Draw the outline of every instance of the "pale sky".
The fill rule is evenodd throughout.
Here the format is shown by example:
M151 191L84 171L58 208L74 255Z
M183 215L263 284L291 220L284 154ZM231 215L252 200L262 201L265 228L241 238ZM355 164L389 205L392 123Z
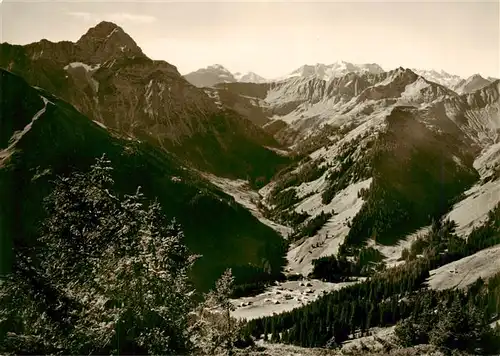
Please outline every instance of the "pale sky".
M180 1L133 2L113 1L20 1L4 0L1 6L1 42L25 44L45 38L52 41L68 40L75 41L90 28L103 19L115 22L130 34L149 58L165 60L175 65L182 74L216 63L221 64L233 72L253 71L267 78L281 77L304 64L331 63L340 60L356 63L377 63L387 70L398 67L443 70L463 76L479 73L484 76L500 77L500 11L499 0L465 2L461 1L360 1L343 2L333 1L256 1L252 2Z

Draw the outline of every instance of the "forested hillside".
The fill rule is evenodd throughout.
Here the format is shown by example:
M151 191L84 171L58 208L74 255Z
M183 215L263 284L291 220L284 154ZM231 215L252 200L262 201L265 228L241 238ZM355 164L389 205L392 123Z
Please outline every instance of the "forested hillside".
M24 129L21 134L14 137L7 148L7 139L4 139L0 159L0 195L2 199L0 214L0 233L2 248L2 272L8 270L11 262L10 249L37 241L39 223L45 215L42 203L51 190L50 182L57 176L87 170L95 159L105 153L114 165L113 177L118 191L130 194L140 185L147 199L158 199L166 216L177 219L186 234L186 242L193 252L204 255L194 267L193 276L198 287L204 290L210 288L217 277L228 267L233 267L237 283L243 283L262 273L263 269L276 275L280 273L286 246L277 233L257 220L245 209L228 196L186 168L173 156L147 142L143 142L103 128L78 112L73 107L49 93L32 88L20 78L1 70L1 90L10 95L2 95L1 120L2 133L10 137L15 130ZM40 109L44 109L36 120L32 120Z
M485 354L500 352L500 334L489 327L490 321L497 320L500 309L500 274L495 275L486 281L480 279L466 290L452 290L436 291L427 289L426 284L430 270L500 243L500 205L498 205L483 225L472 232L466 242L454 234L454 223L449 221L442 222L436 221L428 234L413 244L410 250L403 253L406 264L380 272L374 273L369 280L328 294L307 306L275 316L248 321L247 331L256 337L308 347L334 347L353 337L366 334L372 327L396 325L396 334L401 345L407 346L430 343L448 350L453 349ZM335 272L330 270L327 275L319 275L320 278L327 278Z

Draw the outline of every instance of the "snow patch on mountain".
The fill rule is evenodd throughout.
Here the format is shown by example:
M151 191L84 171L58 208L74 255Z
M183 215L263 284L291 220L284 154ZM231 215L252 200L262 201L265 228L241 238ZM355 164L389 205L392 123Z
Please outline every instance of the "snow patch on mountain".
M464 79L459 76L448 73L442 70L439 72L435 70L412 69L412 71L430 81L437 83L446 87L453 90L456 85Z
M343 76L349 73L369 73L378 74L385 71L379 65L374 63L368 64L355 64L344 61L338 61L328 65L320 63L313 65L304 65L285 76L275 79L278 81L296 77L315 77L322 80L328 81L334 78Z
M223 105L220 98L219 94L217 90L212 88L205 88L204 91L210 98L214 100L214 102L220 110L221 108L222 110Z
M100 64L93 65L89 65L81 62L73 62L71 63L70 63L64 67L64 70L72 69L80 67L84 68L87 72L91 72L95 71L100 68Z
M95 93L96 92L97 93L99 89L99 83L96 79L92 77L92 74L96 71L101 67L101 64L90 65L82 62L72 62L65 66L64 65L64 70L69 71L74 70L77 68L82 68L85 70L87 79L89 83L92 87Z
M423 100L422 90L428 88L430 85L426 80L420 77L414 82L409 84L405 87L405 91L401 94L400 98L397 103L403 105L408 103L409 104L417 102L422 102Z
M440 290L456 288L463 289L474 282L479 278L485 280L500 271L500 244L499 245L480 251L472 255L442 266L440 268L430 271L430 277L427 282L430 288Z
M485 182L481 181L464 193L466 198L457 203L447 215L450 220L454 220L457 224L456 234L464 238L469 235L473 228L481 225L487 218L489 213L500 201L500 179ZM500 142L484 150L474 162L474 167L481 175L482 180L492 174L492 168L496 167L500 168Z

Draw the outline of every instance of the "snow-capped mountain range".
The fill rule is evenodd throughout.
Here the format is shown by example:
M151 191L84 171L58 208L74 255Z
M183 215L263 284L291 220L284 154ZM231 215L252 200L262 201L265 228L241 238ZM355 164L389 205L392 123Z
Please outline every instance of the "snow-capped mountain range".
M355 64L344 61L339 61L328 65L320 63L313 65L304 65L292 72L288 75L277 79L286 79L294 77L307 77L312 76L328 81L334 78L340 77L349 73L366 73L379 74L384 72L383 68L377 64L373 63L369 64Z
M325 64L319 63L312 65L307 64L298 68L284 76L267 79L251 71L244 73L239 72L233 73L223 66L219 64L212 65L184 75L185 78L194 85L200 87L212 87L218 84L225 83L245 82L248 83L264 83L279 82L294 78L308 78L313 77L327 82L344 76L349 73L364 74L380 74L386 72L381 66L375 63L356 64L345 61L338 61L331 64ZM457 75L449 73L443 70L437 71L433 69L429 70L412 68L413 72L429 81L442 85L460 94L473 92L495 81L497 79L492 77L484 78L479 74L475 74L468 78L463 78Z

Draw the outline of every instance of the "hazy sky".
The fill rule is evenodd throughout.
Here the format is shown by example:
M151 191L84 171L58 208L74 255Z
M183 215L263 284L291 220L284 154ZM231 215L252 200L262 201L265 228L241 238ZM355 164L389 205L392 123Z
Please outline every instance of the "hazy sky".
M500 77L500 8L498 0L465 2L457 1L364 1L338 2L334 1L296 2L289 1L219 2L158 1L154 2L92 1L41 1L33 2L4 0L1 6L1 42L24 44L46 38L53 41L66 40L76 41L90 27L102 20L114 21L131 35L147 55L154 59L163 59L175 65L182 74L219 62L232 71L252 71L269 78L281 76L305 64L327 63L344 60L356 63L375 62L387 70L400 66L414 68L445 70L451 73L467 76L477 73L487 76Z

